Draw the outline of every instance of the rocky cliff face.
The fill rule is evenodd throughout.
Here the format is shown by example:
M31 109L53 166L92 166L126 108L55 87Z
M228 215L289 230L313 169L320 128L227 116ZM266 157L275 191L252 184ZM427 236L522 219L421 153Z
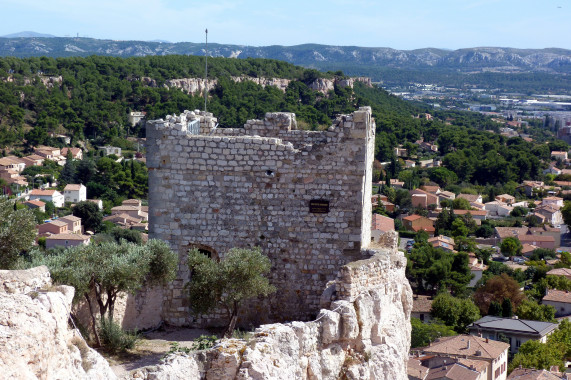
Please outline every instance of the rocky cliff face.
M0 377L10 379L116 379L105 359L95 351L89 348L79 333L68 325L69 313L75 289L67 286L52 287L48 267L39 267L24 271L0 271Z
M213 90L217 83L217 79L210 79L207 81L201 78L179 78L177 79L167 80L164 85L166 88L178 88L187 93L192 94L196 94L203 93L206 87L208 91ZM314 90L325 94L329 91L334 89L335 84L342 87L353 87L356 81L366 83L364 84L372 88L371 78L365 77L356 77L344 79L333 79L319 78L308 86ZM230 77L233 81L238 82L251 81L263 87L268 86L273 86L285 92L291 80L282 78L260 78L242 76L238 77ZM151 87L158 87L157 82L153 79L148 77L144 77L140 79L144 85Z
M333 379L373 379L402 380L407 379L406 362L410 345L410 313L412 305L411 290L405 275L406 262L403 254L396 250L394 236L384 240L391 244L391 248L375 249L370 259L354 262L342 267L336 281L329 286L322 298L322 303L325 307L314 321L264 325L258 328L250 341L238 340L224 340L212 350L192 356L171 355L162 365L135 370L127 378L148 379L228 379L260 379L306 379L310 380Z

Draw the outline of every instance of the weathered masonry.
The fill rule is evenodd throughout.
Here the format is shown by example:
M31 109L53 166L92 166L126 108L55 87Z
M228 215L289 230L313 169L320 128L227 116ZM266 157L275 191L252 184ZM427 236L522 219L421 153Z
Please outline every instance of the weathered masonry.
M184 259L189 248L197 247L215 258L222 257L229 248L260 246L272 261L271 281L279 290L268 300L256 303L247 308L245 318L255 323L288 320L307 320L317 315L321 295L328 281L334 280L339 268L346 263L371 256L365 249L370 243L371 207L371 185L375 127L369 107L363 107L352 114L339 116L326 131L309 131L297 130L295 115L290 113L268 113L264 120L250 120L241 128L224 129L215 127L217 121L210 113L188 112L147 123L147 162L149 169L149 237L167 240L180 256L178 278L166 289L162 315L168 323L179 325L201 323L191 317L183 288L190 276Z

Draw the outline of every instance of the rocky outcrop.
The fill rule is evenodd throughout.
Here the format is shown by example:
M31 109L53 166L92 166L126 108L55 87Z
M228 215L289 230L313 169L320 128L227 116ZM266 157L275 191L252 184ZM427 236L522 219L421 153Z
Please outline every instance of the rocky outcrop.
M10 379L116 379L105 359L95 351L89 348L77 330L70 328L68 324L70 310L74 292L73 287L63 286L52 287L48 269L44 266L22 271L0 271L0 354L0 377Z
M410 342L410 313L412 305L412 293L405 275L406 261L402 253L393 248L375 249L370 259L354 262L342 267L336 281L329 286L322 303L328 308L321 310L315 321L264 325L257 329L252 340L224 340L211 351L191 356L171 355L162 365L140 369L130 374L127 378L150 379L238 379L242 380L281 379L374 379L399 380L407 379L406 364ZM394 236L384 240L392 242L397 241Z
M187 93L192 94L196 94L203 93L206 86L209 92L217 85L217 79L210 79L206 81L202 78L179 78L166 81L163 86L169 88L178 88ZM350 77L352 78L334 79L318 78L308 86L314 90L325 94L329 91L334 89L334 85L353 88L355 81L366 83L365 84L372 88L371 79L367 77ZM233 81L238 83L246 81L251 81L263 87L268 86L273 86L285 92L291 80L282 78L273 78L240 76L238 77L230 77ZM156 80L148 77L142 77L141 81L145 86L154 87L158 86Z

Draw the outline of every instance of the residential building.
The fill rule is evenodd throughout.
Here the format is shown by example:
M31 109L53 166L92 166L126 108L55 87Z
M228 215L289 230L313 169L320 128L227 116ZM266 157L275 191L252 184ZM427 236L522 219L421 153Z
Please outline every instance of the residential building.
M86 201L94 203L98 206L99 210L103 210L103 205L102 200L96 199L86 199Z
M61 154L63 157L67 157L68 150L69 151L71 151L72 157L73 159L78 160L82 160L83 158L83 152L81 148L62 148L61 150Z
M118 213L120 214L116 214L109 216L103 218L103 221L109 221L119 226L127 228L131 228L131 226L136 225L142 222L142 218L138 217L133 217L128 214L124 213Z
M516 237L516 239L518 235L521 235L526 234L529 230L527 227L495 227L495 236L500 239L500 242L507 237Z
M553 323L527 320L512 318L504 318L493 316L486 316L469 325L468 329L471 335L475 335L493 340L499 340L504 337L508 340L511 353L517 353L521 345L529 340L536 340L544 344L548 336L557 328L557 324Z
M142 119L144 119L146 112L142 111L143 112L133 111L129 113L128 120L134 128Z
M148 218L148 214L144 212L141 211L140 207L133 206L129 206L121 205L122 206L117 206L112 208L111 210L111 214L113 215L120 214L126 214L133 218L137 218L143 220L147 220Z
M68 247L84 245L88 245L90 241L90 236L86 235L67 233L58 234L52 235L46 237L46 249L50 249L56 247Z
M571 294L569 291L565 291L553 289L548 289L546 294L542 300L542 304L549 305L553 306L556 310L555 317L562 317L571 315Z
M412 168L416 166L416 165L415 161L409 160L407 160L409 159L405 160L405 167L408 168Z
M512 373L508 376L507 380L567 380L571 379L571 377L569 377L564 374L557 371L549 371L542 369L538 369L517 368L512 371Z
M554 206L550 204L543 204L535 208L534 212L544 216L546 221L547 222L554 226L558 226L563 224L563 220L562 215L558 207Z
M428 185L424 185L419 188L423 190L426 192L436 195L440 193L441 191L442 190L438 187L440 186Z
M26 177L20 175L18 171L11 169L0 169L0 179L2 179L8 183L9 184L16 184L25 187L29 186L28 185L28 181L27 183Z
M561 208L563 207L563 198L558 197L554 196L550 196L542 199L542 201L541 205L551 205L560 209Z
M428 243L434 247L436 248L440 248L446 251L455 253L458 252L454 250L454 239L443 235L441 235L428 239Z
M45 158L36 154L33 154L22 158L22 160L26 166L26 167L33 166L42 166L45 159Z
M440 367L430 369L427 375L426 380L484 380L485 378L478 372L473 369L458 363L454 363L452 364L444 365Z
M390 231L394 231L395 230L394 225L394 219L391 218L383 215L377 214L373 214L372 217L372 231L376 231L375 230L379 231L383 233Z
M513 203L515 203L515 197L512 196L508 194L502 194L495 197L495 200L505 203L508 205L510 205Z
M543 181L523 181L522 187L524 187L524 189L526 196L530 197L532 196L534 192L538 192L543 190L545 186Z
M428 374L429 368L422 365L419 359L413 358L409 358L407 365L407 370L408 380L425 380Z
M40 146L36 148L35 147L34 153L40 156L53 161L57 161L62 158L61 154L61 150L58 148L51 147L45 146Z
M68 232L68 223L57 220L53 220L48 222L41 224L37 226L39 236L45 236L53 234L62 234Z
M123 206L132 206L136 207L140 209L141 207L141 200L137 199L127 199L126 201L125 199L122 203ZM386 196L382 195L378 195L381 197L381 200L383 196L386 201Z
M408 154L407 149L402 148L398 147L395 147L394 150L394 154L398 157L407 157Z
M550 275L563 276L570 280L571 280L571 269L567 268L557 268L549 271L548 271L546 275Z
M532 235L530 232L525 234L519 235L517 237L519 241L523 244L528 244L536 246L540 248L551 249L555 249L555 241L553 236L545 235Z
M58 221L66 223L68 226L68 231L71 233L77 234L81 234L82 232L81 218L77 217L73 215L67 215L69 216L59 217Z
M413 307L411 313L411 318L417 318L423 322L426 323L430 322L432 318L431 319L432 298L428 296L414 294L413 297Z
M434 194L421 189L417 189L410 191L411 196L411 200L413 207L428 208L429 205L435 205L437 208L439 205L439 200L438 196Z
M390 179L390 184L392 187L399 188L403 188L404 186L404 182L397 179Z
M428 168L435 167L434 160L432 159L429 159L425 160L419 160L419 166L422 168Z
M551 154L551 158L556 159L556 160L559 159L563 161L567 160L568 158L568 153L564 151L552 151Z
M98 147L98 148L101 152L102 150L105 156L113 154L119 157L121 157L121 148L117 147L107 146Z
M39 200L32 200L24 202L24 205L31 209L38 209L42 212L45 212L45 203Z
M552 227L551 227L547 225L543 225L542 227L531 227L530 226L529 231L532 235L539 236L551 236L554 238L554 242L555 248L557 248L561 246L561 232L560 228Z
M449 200L451 201L455 199L456 197L455 193L448 191L441 191L437 194L440 202L441 201L445 199L445 200Z
M471 288L475 287L479 280L483 277L483 272L489 267L478 260L474 253L468 253L469 259L470 271L473 276L468 286Z
M464 194L460 193L456 198L460 198L468 200L471 203L480 203L480 205L483 201L482 196L479 194L476 195L472 194Z
M427 231L426 232L431 235L434 234L435 230L433 221L425 217L419 215L413 214L415 215L410 215L402 219L404 228L407 230L417 232L421 230Z
M86 187L82 184L67 184L64 189L64 194L65 202L76 203L86 200Z
M455 215L460 216L470 214L477 224L483 220L486 220L488 213L486 210L464 210L454 209L453 211Z
M1 158L0 159L0 169L8 170L12 170L18 173L22 172L25 168L26 167L25 163L21 161L22 160L17 157L13 156L9 156Z
M51 201L56 207L63 207L65 199L63 194L62 194L56 190L47 190L35 189L30 192L29 199L32 200L41 200L45 202Z
M430 346L422 349L425 354L429 354L457 359L458 361L466 359L481 362L485 362L486 366L485 371L486 375L485 379L490 380L505 380L507 376L507 364L509 344L502 342L478 337L470 335L458 335L452 337L440 338Z
M562 171L553 165L550 165L547 169L543 170L543 174L550 174L559 175L563 172Z
M485 203L484 206L485 210L488 211L488 215L491 217L495 216L500 217L504 217L509 216L509 215L513 209L514 208L510 206L506 203L501 201L495 200L497 201L493 201Z

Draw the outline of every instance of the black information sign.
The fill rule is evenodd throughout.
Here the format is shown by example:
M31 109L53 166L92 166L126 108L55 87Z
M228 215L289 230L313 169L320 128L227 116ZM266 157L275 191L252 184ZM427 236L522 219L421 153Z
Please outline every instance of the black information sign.
M324 213L328 213L329 211L329 201L327 200L310 200L309 205L309 212L312 213L317 213L319 214Z

